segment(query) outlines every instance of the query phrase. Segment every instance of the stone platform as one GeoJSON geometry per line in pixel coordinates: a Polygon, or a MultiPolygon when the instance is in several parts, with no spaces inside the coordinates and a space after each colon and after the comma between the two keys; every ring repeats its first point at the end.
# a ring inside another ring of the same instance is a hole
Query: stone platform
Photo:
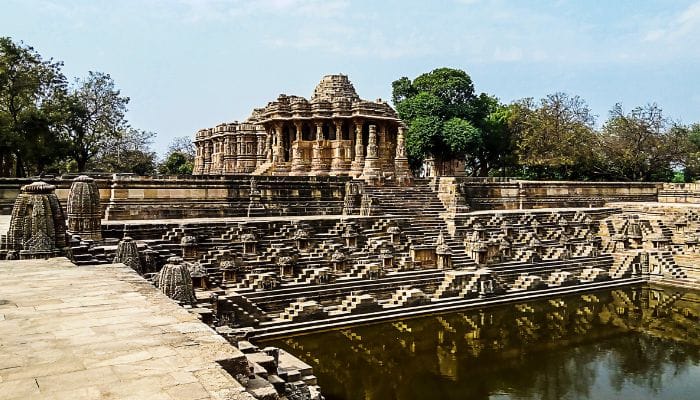
{"type": "Polygon", "coordinates": [[[245,366],[245,356],[193,315],[163,295],[132,270],[121,264],[76,267],[64,258],[46,260],[0,261],[0,399],[251,399],[232,375],[245,366]]]}

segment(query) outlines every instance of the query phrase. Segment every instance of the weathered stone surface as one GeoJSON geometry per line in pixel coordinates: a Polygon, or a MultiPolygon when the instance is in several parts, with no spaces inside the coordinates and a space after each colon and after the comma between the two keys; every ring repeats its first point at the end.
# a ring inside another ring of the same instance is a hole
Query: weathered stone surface
{"type": "Polygon", "coordinates": [[[38,181],[22,187],[13,207],[9,228],[5,239],[0,242],[0,258],[19,259],[44,258],[68,254],[65,219],[64,213],[55,193],[55,187],[44,182],[38,181]]]}
{"type": "Polygon", "coordinates": [[[189,313],[161,294],[132,270],[119,265],[76,267],[66,259],[54,258],[47,260],[0,261],[0,313],[5,318],[0,320],[0,397],[8,400],[33,398],[42,399],[64,398],[73,400],[111,398],[170,399],[250,399],[240,384],[220,366],[219,362],[231,364],[233,360],[244,359],[244,355],[189,313]],[[197,328],[179,329],[182,324],[197,328]]]}
{"type": "Polygon", "coordinates": [[[141,264],[137,244],[132,238],[127,236],[122,239],[118,244],[113,263],[122,263],[142,274],[144,271],[141,266],[141,264]]]}
{"type": "Polygon", "coordinates": [[[196,302],[195,292],[194,292],[192,279],[189,270],[181,257],[170,257],[167,264],[162,267],[155,280],[156,287],[157,287],[170,298],[183,304],[192,304],[196,302]]]}
{"type": "Polygon", "coordinates": [[[91,240],[98,241],[102,239],[101,232],[101,227],[102,211],[100,201],[100,193],[94,178],[82,175],[74,179],[69,192],[67,204],[67,229],[68,233],[79,236],[84,240],[91,240]]]}

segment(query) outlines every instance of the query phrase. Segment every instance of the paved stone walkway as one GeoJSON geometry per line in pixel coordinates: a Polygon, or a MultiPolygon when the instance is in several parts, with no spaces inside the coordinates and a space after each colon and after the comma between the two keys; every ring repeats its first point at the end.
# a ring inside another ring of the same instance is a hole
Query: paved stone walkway
{"type": "Polygon", "coordinates": [[[222,366],[233,371],[242,367],[243,354],[191,314],[160,293],[134,272],[121,264],[83,267],[76,267],[64,258],[47,260],[27,261],[0,261],[0,399],[246,399],[250,398],[222,366]]]}

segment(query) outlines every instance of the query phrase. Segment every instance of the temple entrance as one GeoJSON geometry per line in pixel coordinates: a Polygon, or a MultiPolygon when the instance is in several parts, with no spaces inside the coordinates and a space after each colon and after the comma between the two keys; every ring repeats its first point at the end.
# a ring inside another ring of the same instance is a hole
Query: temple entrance
{"type": "Polygon", "coordinates": [[[301,140],[305,141],[309,141],[312,140],[311,129],[307,123],[303,123],[302,126],[302,135],[301,140]]]}
{"type": "Polygon", "coordinates": [[[335,124],[333,124],[329,122],[325,123],[324,122],[323,128],[324,138],[327,140],[335,140],[336,138],[335,124]]]}

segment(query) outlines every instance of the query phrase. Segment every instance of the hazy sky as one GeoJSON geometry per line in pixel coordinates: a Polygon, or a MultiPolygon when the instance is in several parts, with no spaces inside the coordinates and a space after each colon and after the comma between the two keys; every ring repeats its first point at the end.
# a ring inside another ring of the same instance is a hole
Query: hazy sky
{"type": "Polygon", "coordinates": [[[264,0],[254,1],[190,0],[117,1],[0,0],[0,34],[32,45],[45,57],[65,61],[64,73],[71,78],[85,75],[91,70],[110,73],[123,93],[131,98],[128,117],[134,126],[159,133],[154,147],[161,153],[173,137],[193,134],[197,129],[246,118],[254,107],[261,107],[281,93],[309,96],[323,74],[347,73],[362,99],[390,98],[392,81],[402,76],[413,77],[438,67],[447,66],[466,70],[471,75],[477,91],[490,93],[507,102],[524,97],[540,98],[558,90],[582,96],[602,122],[613,104],[621,101],[626,109],[652,102],[660,104],[668,116],[686,123],[700,121],[700,1],[572,1],[536,1],[436,0],[428,1],[264,0]]]}

